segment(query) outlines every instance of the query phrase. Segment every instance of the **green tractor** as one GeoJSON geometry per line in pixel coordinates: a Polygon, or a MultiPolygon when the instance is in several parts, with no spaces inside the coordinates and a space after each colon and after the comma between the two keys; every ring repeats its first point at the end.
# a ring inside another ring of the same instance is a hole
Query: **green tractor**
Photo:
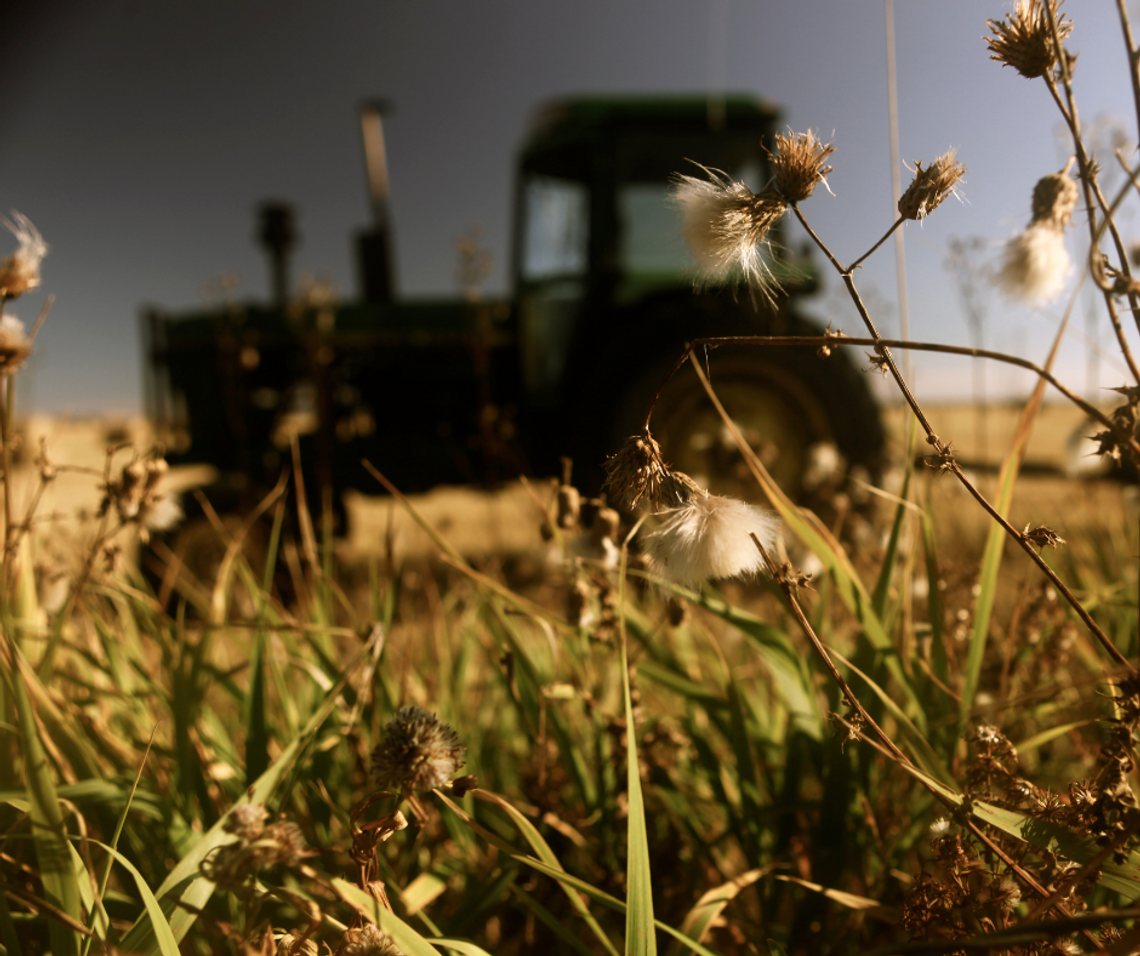
{"type": "MultiPolygon", "coordinates": [[[[690,262],[668,194],[671,177],[698,162],[759,189],[771,175],[764,146],[776,133],[778,114],[757,97],[731,96],[713,105],[703,97],[579,97],[556,100],[539,109],[518,158],[512,255],[513,297],[496,301],[476,298],[405,300],[393,296],[386,169],[380,108],[367,105],[362,116],[375,226],[357,239],[363,296],[353,304],[289,296],[286,269],[294,232],[288,207],[263,207],[260,235],[273,261],[275,301],[180,315],[147,312],[148,408],[167,441],[171,462],[211,464],[219,477],[209,496],[219,508],[245,508],[276,481],[298,442],[307,488],[318,502],[323,489],[380,491],[360,462],[366,458],[403,489],[560,473],[562,456],[572,458],[580,487],[597,489],[603,458],[643,425],[650,401],[689,340],[705,336],[821,333],[796,307],[816,286],[810,262],[773,261],[786,294],[776,308],[725,287],[694,292],[690,262]]],[[[840,349],[824,362],[812,348],[732,346],[712,352],[708,367],[717,393],[776,478],[793,497],[803,496],[816,451],[825,446],[874,479],[883,453],[884,429],[865,377],[840,349]]],[[[717,491],[742,482],[742,463],[695,375],[684,369],[661,394],[652,423],[668,461],[717,491]]]]}

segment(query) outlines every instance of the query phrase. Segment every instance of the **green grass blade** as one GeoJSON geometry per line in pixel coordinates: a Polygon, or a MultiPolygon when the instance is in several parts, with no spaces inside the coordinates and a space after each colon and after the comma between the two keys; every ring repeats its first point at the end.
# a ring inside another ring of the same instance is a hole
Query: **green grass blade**
{"type": "Polygon", "coordinates": [[[444,947],[468,956],[492,956],[487,951],[470,941],[441,937],[431,939],[432,944],[437,947],[444,947]]]}
{"type": "Polygon", "coordinates": [[[336,893],[363,916],[373,922],[385,933],[409,956],[440,956],[431,943],[410,926],[390,911],[381,906],[379,902],[352,883],[340,878],[333,878],[331,884],[336,893]]]}
{"type": "Polygon", "coordinates": [[[957,784],[949,768],[918,729],[887,692],[866,674],[832,648],[828,652],[861,678],[876,695],[895,719],[902,731],[902,735],[912,756],[924,771],[947,786],[953,787],[957,784]]]}
{"type": "MultiPolygon", "coordinates": [[[[577,890],[611,909],[624,914],[628,909],[626,903],[559,868],[550,866],[534,857],[522,855],[506,841],[481,825],[453,801],[441,792],[435,790],[435,796],[479,836],[517,861],[567,886],[577,890]]],[[[699,956],[717,956],[715,954],[680,931],[656,919],[654,923],[656,928],[679,940],[699,956]]]]}
{"type": "Polygon", "coordinates": [[[694,362],[690,365],[696,373],[753,475],[770,502],[780,515],[789,531],[794,534],[810,549],[829,571],[841,600],[856,617],[873,648],[884,655],[886,665],[905,696],[914,718],[925,731],[925,716],[919,695],[902,666],[881,620],[874,610],[874,602],[842,546],[814,514],[795,505],[777,485],[721,404],[699,363],[694,362]]]}
{"type": "Polygon", "coordinates": [[[707,594],[698,595],[681,591],[682,596],[686,596],[740,630],[751,642],[768,668],[775,693],[780,695],[790,715],[794,726],[816,740],[822,740],[825,734],[825,725],[809,670],[802,655],[784,633],[751,614],[707,594]]]}
{"type": "Polygon", "coordinates": [[[269,761],[269,733],[266,711],[266,683],[264,658],[266,637],[264,630],[259,627],[249,661],[250,683],[245,702],[245,716],[246,730],[245,755],[246,785],[252,785],[267,769],[269,761]]]}
{"type": "MultiPolygon", "coordinates": [[[[772,866],[750,870],[727,882],[704,893],[686,916],[681,927],[681,931],[699,943],[709,928],[733,899],[743,890],[750,886],[772,869],[772,866]]],[[[676,938],[670,946],[666,956],[682,956],[693,951],[676,938]]]]}
{"type": "Polygon", "coordinates": [[[880,620],[884,620],[891,582],[899,560],[901,536],[907,512],[910,508],[908,494],[914,467],[914,451],[917,433],[917,421],[911,417],[909,424],[905,472],[885,555],[873,596],[873,607],[880,620]]]}
{"type": "MultiPolygon", "coordinates": [[[[219,846],[232,841],[233,837],[223,829],[234,808],[230,808],[174,867],[154,894],[163,904],[164,912],[172,913],[169,922],[177,940],[181,941],[197,919],[197,911],[203,908],[213,894],[214,884],[199,875],[199,867],[204,858],[219,846]],[[181,892],[177,900],[172,896],[176,890],[181,892]]],[[[293,763],[335,707],[347,680],[347,676],[370,649],[366,643],[358,652],[301,730],[249,790],[248,801],[254,803],[266,803],[293,763]]],[[[152,952],[155,944],[154,930],[147,914],[136,921],[123,941],[122,948],[129,952],[152,952]]]]}
{"type": "Polygon", "coordinates": [[[130,874],[143,901],[150,925],[154,932],[154,939],[157,945],[157,951],[164,956],[179,956],[179,947],[173,931],[155,895],[150,889],[146,879],[129,860],[113,847],[91,839],[92,844],[101,848],[115,861],[122,865],[130,874]]]}
{"type": "MultiPolygon", "coordinates": [[[[998,579],[1004,547],[1009,534],[996,522],[989,529],[983,560],[973,626],[967,658],[958,725],[958,738],[964,735],[973,705],[981,674],[991,617],[998,586],[998,579]]],[[[998,514],[1004,517],[1008,516],[1015,486],[1037,415],[1041,406],[1046,385],[1045,379],[1039,379],[1020,416],[1009,453],[1003,462],[999,475],[997,499],[992,503],[998,514]]],[[[1045,365],[1047,369],[1052,367],[1068,320],[1066,312],[1045,365]]]]}
{"type": "MultiPolygon", "coordinates": [[[[11,641],[6,641],[9,666],[5,668],[8,675],[7,683],[16,707],[23,751],[25,782],[33,840],[45,899],[78,924],[82,919],[79,887],[52,772],[39,732],[25,681],[31,676],[19,650],[11,641]]],[[[72,928],[56,920],[49,919],[49,935],[53,956],[77,956],[81,947],[80,935],[72,928]]]]}
{"type": "MultiPolygon", "coordinates": [[[[537,919],[549,928],[563,943],[580,956],[594,956],[593,951],[583,943],[576,933],[554,914],[541,904],[538,900],[516,885],[512,885],[511,890],[534,915],[537,919]]],[[[559,884],[565,888],[565,884],[559,884]]]]}
{"type": "MultiPolygon", "coordinates": [[[[540,859],[548,865],[560,870],[564,869],[557,857],[539,832],[526,817],[505,799],[489,791],[480,789],[471,792],[474,798],[497,807],[508,815],[540,859]]],[[[605,950],[613,956],[618,956],[617,949],[593,916],[578,894],[563,884],[563,888],[571,904],[587,923],[605,950]]]]}
{"type": "Polygon", "coordinates": [[[626,728],[628,819],[627,878],[628,908],[626,914],[626,931],[625,950],[626,956],[655,956],[657,950],[654,923],[651,876],[644,802],[641,786],[634,715],[629,677],[628,645],[624,622],[626,567],[627,550],[623,549],[619,577],[619,596],[618,605],[621,610],[621,660],[626,728]]]}

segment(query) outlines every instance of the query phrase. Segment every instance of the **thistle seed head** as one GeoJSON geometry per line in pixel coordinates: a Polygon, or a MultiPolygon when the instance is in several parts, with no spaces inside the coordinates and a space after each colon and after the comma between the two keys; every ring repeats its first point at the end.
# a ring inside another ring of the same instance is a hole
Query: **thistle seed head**
{"type": "Polygon", "coordinates": [[[1065,539],[1054,531],[1044,526],[1032,527],[1028,523],[1022,533],[1022,537],[1026,540],[1042,549],[1046,547],[1054,549],[1066,543],[1065,539]]]}
{"type": "Polygon", "coordinates": [[[150,533],[168,530],[183,519],[183,511],[176,497],[161,493],[160,486],[170,467],[163,458],[154,458],[149,460],[135,459],[123,467],[119,477],[111,479],[103,486],[104,495],[98,514],[101,518],[113,506],[122,524],[134,523],[138,526],[140,538],[145,544],[149,539],[150,533]]]}
{"type": "Polygon", "coordinates": [[[915,163],[915,178],[898,202],[898,211],[903,218],[911,220],[921,220],[929,215],[951,194],[958,196],[956,187],[966,173],[966,167],[956,160],[956,149],[950,149],[924,169],[921,160],[915,163]]]}
{"type": "Polygon", "coordinates": [[[826,175],[834,171],[832,167],[825,165],[826,158],[836,150],[830,143],[823,144],[809,128],[804,134],[791,133],[775,135],[777,150],[775,154],[769,153],[775,173],[775,186],[778,193],[789,203],[796,203],[809,198],[818,182],[827,187],[826,175]]]}
{"type": "Polygon", "coordinates": [[[256,851],[255,857],[259,866],[294,865],[302,859],[313,854],[305,849],[305,843],[301,830],[294,822],[278,821],[266,827],[255,843],[256,851]]]}
{"type": "Polygon", "coordinates": [[[264,830],[269,813],[263,805],[246,803],[234,807],[223,827],[225,831],[234,835],[243,840],[250,841],[257,839],[264,830]]]}
{"type": "Polygon", "coordinates": [[[1044,177],[1037,182],[1033,191],[1031,224],[1044,224],[1050,226],[1059,232],[1072,224],[1072,214],[1077,204],[1079,192],[1076,182],[1067,175],[1064,170],[1044,177]]]}
{"type": "Polygon", "coordinates": [[[18,370],[31,353],[31,343],[26,334],[24,324],[13,315],[3,315],[0,319],[0,373],[9,374],[18,370]]]}
{"type": "Polygon", "coordinates": [[[373,924],[366,924],[358,929],[347,929],[336,951],[336,956],[404,956],[403,952],[390,937],[373,924]]]}
{"type": "Polygon", "coordinates": [[[415,791],[427,791],[443,786],[465,762],[466,748],[453,728],[439,720],[435,715],[418,706],[406,706],[401,708],[386,726],[383,739],[372,752],[372,766],[379,788],[405,794],[415,791]]]}
{"type": "Polygon", "coordinates": [[[300,930],[295,929],[284,933],[276,940],[276,956],[318,956],[319,949],[316,943],[302,934],[300,930]]]}
{"type": "Polygon", "coordinates": [[[629,437],[618,451],[605,462],[606,479],[602,489],[615,501],[633,511],[643,499],[654,510],[677,507],[688,501],[694,493],[703,494],[704,490],[683,472],[671,470],[664,460],[659,445],[647,429],[642,434],[629,437]]]}
{"type": "Polygon", "coordinates": [[[15,222],[0,217],[0,221],[16,238],[20,246],[15,253],[0,260],[0,298],[15,298],[41,285],[40,266],[49,249],[37,229],[25,216],[13,210],[12,215],[15,222]]]}
{"type": "Polygon", "coordinates": [[[734,272],[771,303],[780,288],[765,258],[773,252],[769,232],[787,210],[787,203],[777,190],[769,187],[756,196],[744,182],[734,182],[723,172],[705,168],[708,179],[679,174],[674,179],[672,201],[680,208],[683,218],[682,233],[697,263],[697,287],[719,284],[735,279],[734,272]]]}
{"type": "Polygon", "coordinates": [[[1055,21],[1057,35],[1063,43],[1071,34],[1073,24],[1059,12],[1060,0],[1017,0],[1014,11],[1001,20],[986,20],[993,35],[984,38],[990,49],[991,59],[1012,67],[1024,77],[1033,78],[1044,76],[1055,68],[1058,62],[1058,54],[1053,27],[1055,21]]]}

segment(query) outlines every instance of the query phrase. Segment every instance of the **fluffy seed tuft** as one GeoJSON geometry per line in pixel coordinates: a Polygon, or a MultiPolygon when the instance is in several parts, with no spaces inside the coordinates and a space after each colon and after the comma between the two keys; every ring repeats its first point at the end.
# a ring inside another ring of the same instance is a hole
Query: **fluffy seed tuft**
{"type": "Polygon", "coordinates": [[[1063,233],[1046,222],[1032,223],[1027,229],[1006,244],[996,280],[999,288],[1009,296],[1031,304],[1041,304],[1054,300],[1064,289],[1073,264],[1065,246],[1063,233]]]}
{"type": "Polygon", "coordinates": [[[26,334],[24,324],[13,315],[3,315],[0,319],[0,374],[9,374],[18,370],[31,353],[31,343],[26,334]]]}
{"type": "Polygon", "coordinates": [[[763,558],[749,535],[753,533],[770,554],[774,551],[780,522],[775,513],[732,498],[706,494],[694,495],[685,505],[664,512],[662,523],[644,538],[644,544],[650,556],[653,570],[661,576],[683,585],[691,586],[708,579],[734,578],[754,574],[764,569],[763,558]]]}
{"type": "Polygon", "coordinates": [[[25,216],[13,210],[12,215],[15,222],[0,217],[0,221],[16,238],[20,246],[15,253],[0,260],[0,298],[16,298],[40,285],[40,265],[47,253],[48,247],[38,230],[25,216]]]}
{"type": "Polygon", "coordinates": [[[674,179],[672,201],[681,209],[683,235],[697,263],[698,287],[726,283],[740,275],[750,287],[772,302],[780,287],[768,264],[772,249],[769,231],[787,211],[787,203],[775,189],[769,187],[756,196],[744,182],[734,182],[723,172],[702,167],[709,178],[705,179],[679,174],[674,179]]]}

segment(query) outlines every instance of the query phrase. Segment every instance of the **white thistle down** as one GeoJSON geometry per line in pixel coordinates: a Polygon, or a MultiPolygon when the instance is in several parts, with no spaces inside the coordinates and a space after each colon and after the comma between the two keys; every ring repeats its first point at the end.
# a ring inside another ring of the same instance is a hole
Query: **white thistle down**
{"type": "Polygon", "coordinates": [[[691,586],[708,579],[733,578],[757,573],[765,568],[763,558],[749,535],[753,533],[770,554],[774,551],[780,522],[775,513],[729,497],[695,494],[686,504],[662,513],[663,522],[643,539],[654,572],[679,584],[691,586]]]}
{"type": "Polygon", "coordinates": [[[1079,197],[1077,183],[1067,175],[1073,164],[1072,158],[1062,171],[1042,177],[1036,184],[1033,192],[1031,222],[1024,232],[1006,244],[1001,267],[997,276],[997,283],[1006,294],[1030,304],[1042,304],[1061,294],[1073,264],[1064,243],[1064,229],[1072,223],[1072,215],[1079,197]]]}
{"type": "Polygon", "coordinates": [[[24,215],[12,210],[14,222],[0,216],[0,221],[18,239],[19,247],[15,253],[0,260],[0,297],[15,298],[40,285],[40,265],[47,253],[48,247],[38,230],[24,215]]]}
{"type": "Polygon", "coordinates": [[[1019,235],[1006,244],[997,278],[998,285],[1007,295],[1030,304],[1042,304],[1053,300],[1063,291],[1072,268],[1072,262],[1065,245],[1063,233],[1044,222],[1035,222],[1019,235]]]}
{"type": "Polygon", "coordinates": [[[772,250],[768,232],[783,215],[788,206],[776,191],[767,189],[756,196],[744,182],[732,181],[728,175],[717,170],[705,169],[708,179],[679,174],[674,179],[672,200],[682,213],[682,233],[697,264],[698,286],[723,283],[733,278],[736,270],[749,286],[771,302],[780,287],[768,264],[768,257],[772,250]]]}
{"type": "Polygon", "coordinates": [[[27,336],[24,323],[11,314],[0,315],[0,373],[6,374],[17,371],[31,352],[31,343],[27,336]]]}

